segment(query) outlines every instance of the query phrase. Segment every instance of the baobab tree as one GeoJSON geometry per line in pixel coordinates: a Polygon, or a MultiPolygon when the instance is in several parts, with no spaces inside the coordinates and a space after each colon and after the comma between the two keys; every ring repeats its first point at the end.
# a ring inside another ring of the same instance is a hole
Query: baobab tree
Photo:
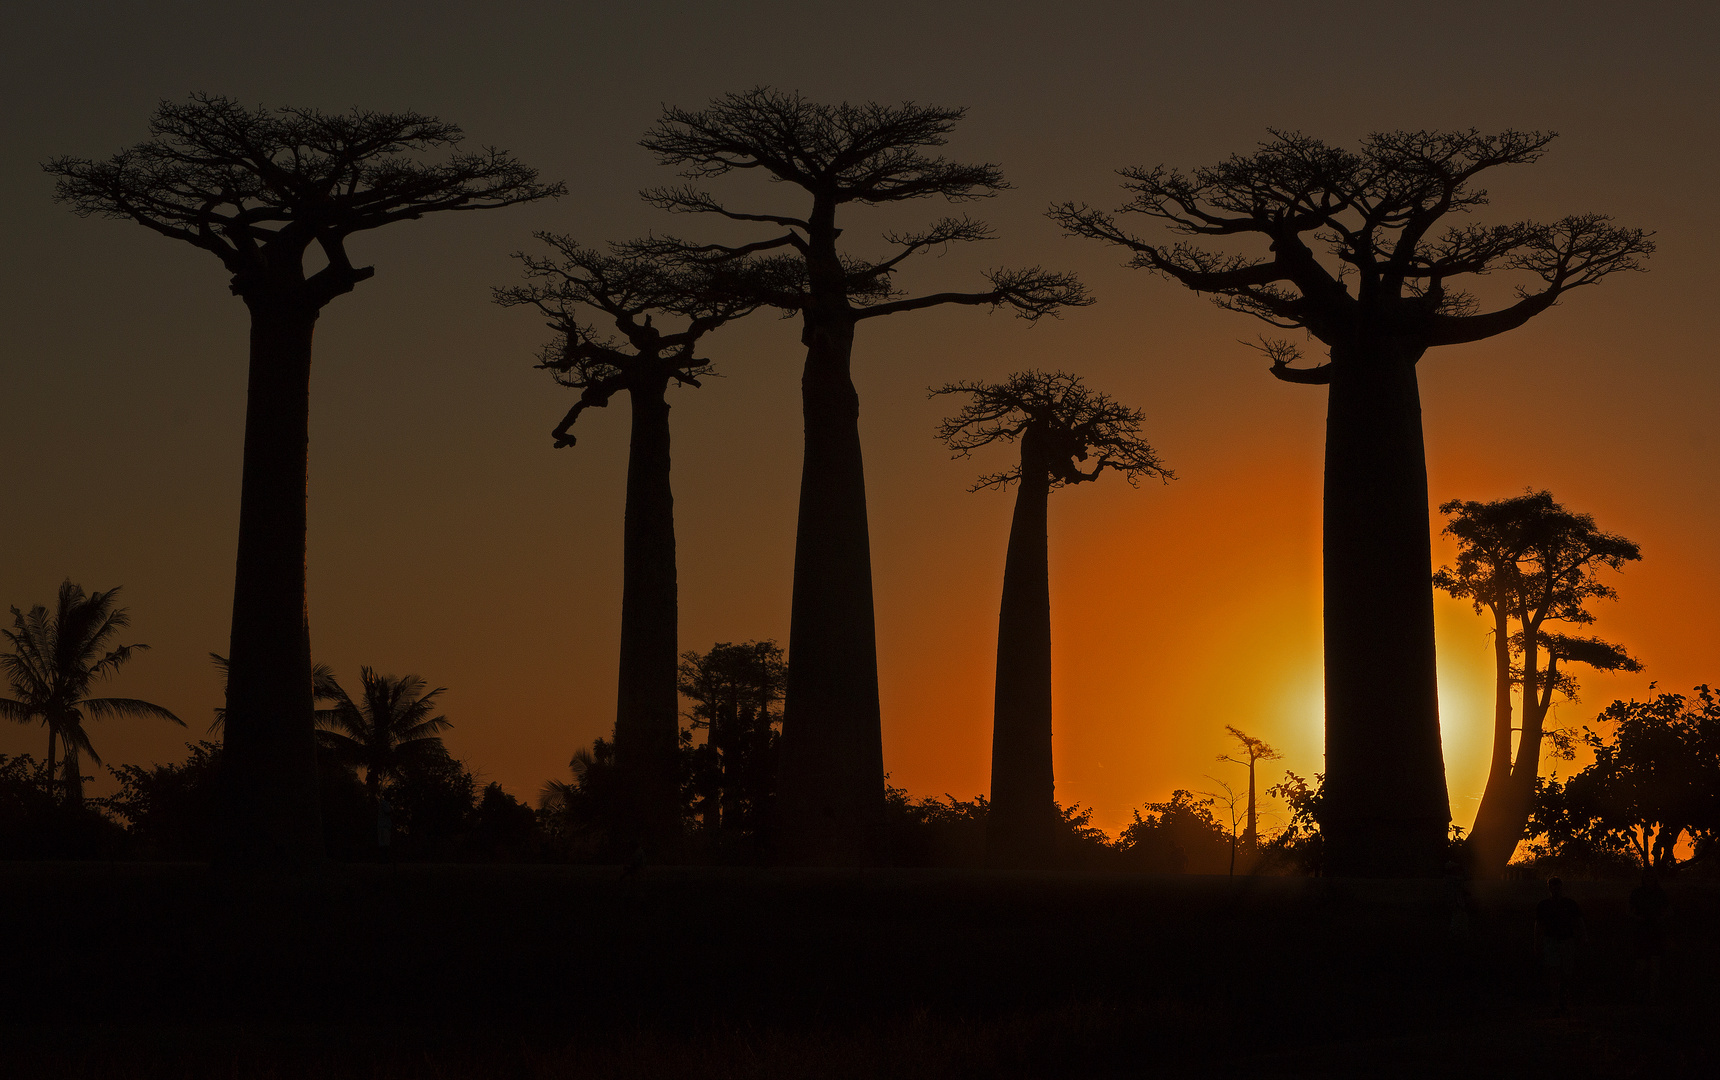
{"type": "Polygon", "coordinates": [[[374,275],[374,267],[353,265],[345,243],[355,234],[434,213],[498,208],[562,194],[562,186],[539,183],[536,171],[493,148],[424,161],[423,153],[457,146],[463,135],[454,124],[414,113],[325,113],[309,108],[251,109],[223,97],[196,93],[185,103],[162,102],[150,122],[150,139],[101,161],[62,156],[44,165],[58,180],[55,196],[79,214],[122,218],[211,253],[230,275],[229,289],[245,303],[251,319],[248,384],[222,784],[227,800],[220,859],[230,865],[304,865],[321,859],[306,584],[306,514],[309,396],[313,329],[324,306],[374,275]],[[305,260],[314,246],[326,264],[308,273],[305,260]]]}
{"type": "Polygon", "coordinates": [[[1135,485],[1144,477],[1173,478],[1139,433],[1144,414],[1087,388],[1077,376],[1060,372],[1024,371],[999,383],[957,382],[933,391],[933,395],[964,394],[972,399],[959,412],[941,422],[937,435],[961,458],[996,442],[1019,444],[1019,461],[1009,469],[983,477],[969,490],[1018,486],[1006,558],[997,641],[990,806],[986,827],[986,862],[999,866],[1043,865],[1049,861],[1060,820],[1054,796],[1050,596],[1048,580],[1048,497],[1054,489],[1096,480],[1109,469],[1135,485]]]}
{"type": "Polygon", "coordinates": [[[1445,224],[1448,215],[1466,214],[1488,202],[1476,179],[1488,169],[1535,162],[1554,136],[1514,130],[1490,136],[1472,131],[1374,133],[1352,152],[1297,133],[1277,133],[1256,152],[1185,174],[1162,166],[1123,171],[1132,200],[1118,211],[1159,221],[1187,240],[1154,243],[1130,233],[1113,215],[1071,202],[1050,212],[1069,234],[1103,240],[1132,252],[1131,265],[1153,271],[1278,328],[1305,330],[1329,350],[1329,361],[1311,368],[1292,366],[1298,351],[1289,340],[1265,341],[1273,376],[1287,382],[1328,387],[1323,523],[1327,793],[1324,826],[1332,872],[1355,875],[1438,875],[1444,862],[1449,815],[1438,724],[1426,474],[1416,364],[1430,348],[1479,341],[1517,328],[1576,289],[1640,266],[1654,247],[1643,230],[1619,227],[1597,214],[1572,215],[1551,223],[1445,224]],[[1487,311],[1462,285],[1476,275],[1512,271],[1528,281],[1512,300],[1487,311]],[[1250,239],[1267,247],[1264,256],[1235,253],[1250,239]]]}
{"type": "Polygon", "coordinates": [[[135,698],[87,697],[91,685],[112,675],[148,644],[112,645],[112,637],[130,625],[128,609],[114,605],[119,587],[87,594],[69,579],[61,584],[53,611],[36,604],[26,613],[12,606],[13,629],[0,631],[11,647],[0,655],[0,669],[14,697],[0,697],[0,717],[22,723],[39,722],[47,729],[48,741],[44,772],[51,784],[58,769],[64,798],[73,804],[83,800],[81,756],[101,762],[85,728],[85,722],[121,716],[142,716],[163,719],[183,727],[184,722],[164,707],[135,698]]]}
{"type": "Polygon", "coordinates": [[[1541,491],[1486,503],[1453,499],[1438,508],[1451,519],[1443,532],[1459,541],[1456,564],[1437,571],[1433,583],[1491,618],[1496,662],[1495,713],[1488,779],[1469,839],[1470,857],[1478,875],[1501,876],[1526,830],[1532,809],[1548,715],[1557,695],[1574,700],[1579,686],[1565,665],[1580,663],[1601,671],[1639,671],[1642,665],[1613,642],[1553,632],[1548,623],[1584,626],[1596,621],[1588,603],[1617,596],[1598,574],[1641,559],[1640,547],[1624,537],[1600,531],[1591,515],[1572,512],[1555,502],[1549,492],[1541,491]],[[1521,692],[1522,708],[1514,754],[1512,690],[1521,692]]]}
{"type": "Polygon", "coordinates": [[[627,393],[631,422],[624,525],[622,622],[614,748],[623,805],[620,820],[638,833],[618,839],[660,853],[675,843],[680,831],[678,668],[678,596],[668,393],[670,383],[695,387],[714,369],[696,354],[701,338],[756,306],[752,300],[714,294],[700,269],[670,266],[636,245],[611,245],[608,252],[587,248],[562,235],[538,233],[553,255],[518,254],[530,284],[495,289],[496,303],[531,307],[546,316],[556,338],[540,352],[540,367],[551,371],[559,384],[581,391],[578,400],[551,433],[557,448],[575,445],[571,428],[584,409],[606,407],[617,393],[627,393]],[[581,321],[596,316],[620,333],[619,339],[581,321]],[[680,324],[679,330],[657,326],[653,319],[663,316],[680,324]]]}
{"type": "Polygon", "coordinates": [[[1263,740],[1245,733],[1234,726],[1226,725],[1226,730],[1238,741],[1237,756],[1230,754],[1219,754],[1216,760],[1244,765],[1248,771],[1248,782],[1245,825],[1242,840],[1243,851],[1251,853],[1258,849],[1258,814],[1256,790],[1256,763],[1263,760],[1268,761],[1282,759],[1282,753],[1263,740]]]}
{"type": "Polygon", "coordinates": [[[857,393],[849,371],[856,328],[862,321],[948,304],[1010,308],[1029,321],[1088,300],[1074,276],[1033,268],[989,271],[983,290],[905,295],[893,280],[911,257],[945,245],[991,239],[989,227],[967,217],[945,217],[920,230],[884,235],[890,253],[873,261],[840,246],[839,212],[849,205],[879,205],[930,198],[961,202],[993,196],[1007,186],[996,165],[954,163],[926,151],[941,144],[965,110],[913,104],[819,105],[793,93],[759,88],[718,98],[701,112],[670,107],[642,144],[692,180],[709,180],[755,169],[804,193],[802,206],[738,211],[696,185],[650,191],[646,197],[663,209],[777,226],[783,233],[741,246],[674,244],[685,257],[717,262],[753,254],[765,257],[732,283],[765,304],[800,315],[806,356],[802,379],[804,455],[794,569],[780,797],[785,855],[800,862],[865,863],[877,858],[883,820],[884,788],[871,570],[857,393]]]}

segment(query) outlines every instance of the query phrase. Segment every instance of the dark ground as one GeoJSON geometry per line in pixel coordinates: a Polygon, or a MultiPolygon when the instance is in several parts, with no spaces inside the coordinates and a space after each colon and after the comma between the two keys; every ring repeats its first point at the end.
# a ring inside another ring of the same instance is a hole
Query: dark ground
{"type": "Polygon", "coordinates": [[[1624,883],[1570,883],[1590,922],[1577,999],[1568,1016],[1554,1016],[1532,954],[1532,910],[1544,887],[1530,882],[1476,884],[1472,937],[1453,942],[1443,883],[892,870],[812,871],[651,868],[630,884],[613,868],[526,866],[337,866],[313,880],[241,887],[199,866],[130,864],[1,864],[0,1075],[11,1077],[725,1077],[1542,1076],[1707,1076],[1720,1060],[1720,886],[1676,883],[1662,1004],[1638,1005],[1624,883]]]}

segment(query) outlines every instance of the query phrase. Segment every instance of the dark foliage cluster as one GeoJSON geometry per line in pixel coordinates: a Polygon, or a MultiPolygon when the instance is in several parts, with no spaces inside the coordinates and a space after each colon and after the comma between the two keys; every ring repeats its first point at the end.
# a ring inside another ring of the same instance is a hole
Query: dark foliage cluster
{"type": "Polygon", "coordinates": [[[1663,693],[1649,701],[1614,701],[1595,721],[1611,732],[1586,726],[1582,737],[1595,758],[1563,783],[1556,776],[1538,783],[1530,828],[1530,860],[1536,865],[1603,876],[1652,867],[1662,873],[1720,873],[1716,839],[1720,837],[1720,702],[1705,684],[1688,694],[1663,693]]]}

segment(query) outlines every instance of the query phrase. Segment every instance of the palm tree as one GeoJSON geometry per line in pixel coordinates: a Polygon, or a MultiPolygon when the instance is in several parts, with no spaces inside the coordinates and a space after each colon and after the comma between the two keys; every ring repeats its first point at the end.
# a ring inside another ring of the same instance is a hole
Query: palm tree
{"type": "Polygon", "coordinates": [[[126,609],[113,604],[119,587],[86,595],[81,587],[67,580],[61,584],[54,613],[39,604],[26,613],[13,606],[14,629],[0,631],[11,644],[11,651],[0,654],[0,664],[15,698],[0,698],[0,716],[22,723],[38,721],[48,728],[47,775],[52,779],[59,754],[67,800],[82,801],[81,755],[86,754],[96,763],[101,761],[84,728],[84,721],[130,715],[159,717],[184,727],[184,723],[166,708],[135,698],[87,698],[91,683],[111,675],[147,644],[133,644],[107,649],[109,640],[130,622],[126,609]]]}
{"type": "Polygon", "coordinates": [[[415,674],[402,677],[377,674],[367,666],[360,668],[361,700],[355,703],[331,676],[327,682],[328,699],[336,704],[316,712],[319,750],[346,764],[364,770],[366,789],[382,823],[382,786],[387,779],[398,779],[412,766],[446,753],[439,733],[453,726],[443,715],[431,715],[436,699],[446,688],[425,691],[426,681],[415,674]]]}

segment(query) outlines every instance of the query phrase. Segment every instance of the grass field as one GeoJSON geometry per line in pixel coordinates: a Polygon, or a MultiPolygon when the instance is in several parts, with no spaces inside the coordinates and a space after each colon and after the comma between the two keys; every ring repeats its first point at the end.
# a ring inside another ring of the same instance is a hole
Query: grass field
{"type": "Polygon", "coordinates": [[[1530,881],[1476,884],[1471,936],[1454,941],[1442,883],[1058,873],[653,869],[629,883],[613,868],[529,866],[339,866],[308,880],[242,885],[192,865],[13,864],[0,866],[6,944],[0,1075],[11,1077],[725,1077],[1540,1076],[1693,1076],[1719,1064],[1720,887],[1675,883],[1671,942],[1658,1005],[1639,1003],[1623,883],[1570,883],[1590,922],[1574,1008],[1555,1017],[1532,953],[1532,911],[1543,887],[1530,881]]]}

